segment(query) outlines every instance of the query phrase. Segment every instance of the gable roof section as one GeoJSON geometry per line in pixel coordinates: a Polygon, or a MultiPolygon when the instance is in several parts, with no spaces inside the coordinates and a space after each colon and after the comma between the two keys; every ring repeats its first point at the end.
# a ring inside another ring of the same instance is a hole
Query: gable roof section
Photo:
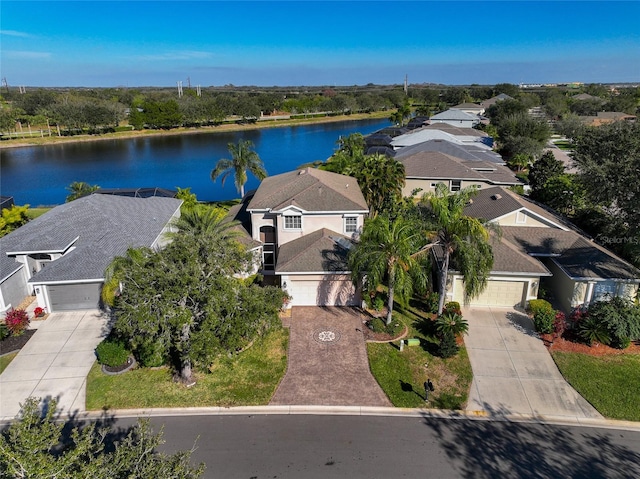
{"type": "Polygon", "coordinates": [[[458,109],[453,108],[439,113],[430,117],[431,120],[441,120],[472,121],[477,121],[479,116],[470,114],[458,109]]]}
{"type": "Polygon", "coordinates": [[[408,146],[397,151],[394,157],[398,159],[409,156],[420,151],[437,151],[463,160],[474,161],[488,161],[497,164],[504,164],[503,158],[498,154],[484,148],[479,148],[472,145],[464,144],[458,144],[450,141],[438,139],[433,139],[412,146],[408,146]]]}
{"type": "Polygon", "coordinates": [[[405,166],[405,174],[407,178],[440,179],[455,179],[475,181],[483,181],[496,184],[516,185],[521,183],[509,169],[501,165],[479,162],[466,162],[449,155],[435,151],[421,151],[411,155],[397,159],[405,166]],[[477,171],[483,167],[488,171],[477,171]]]}
{"type": "Polygon", "coordinates": [[[223,221],[228,222],[235,221],[239,223],[231,229],[239,233],[237,240],[248,248],[253,249],[259,247],[262,243],[254,239],[253,238],[251,232],[251,218],[247,210],[248,201],[243,201],[243,202],[233,206],[230,208],[227,215],[223,221]]]}
{"type": "Polygon", "coordinates": [[[363,212],[368,211],[368,207],[357,182],[355,178],[331,172],[310,168],[303,169],[265,178],[260,185],[248,206],[248,211],[259,210],[269,210],[278,211],[291,206],[296,207],[307,212],[329,212],[356,211],[363,212]]]}
{"type": "Polygon", "coordinates": [[[329,229],[323,228],[292,241],[286,243],[280,247],[275,270],[276,274],[293,273],[343,273],[349,271],[347,260],[348,250],[341,246],[338,242],[350,241],[346,237],[329,229]]]}
{"type": "MultiPolygon", "coordinates": [[[[77,280],[102,279],[106,267],[115,256],[124,254],[129,247],[151,246],[182,203],[179,199],[157,197],[145,198],[136,198],[107,195],[90,195],[56,207],[43,215],[29,222],[3,238],[0,253],[3,257],[9,252],[63,251],[71,244],[74,249],[58,259],[50,263],[33,277],[29,282],[73,281],[77,280]]],[[[4,257],[1,267],[5,267],[4,257]]],[[[4,270],[0,276],[6,276],[4,270]]]]}

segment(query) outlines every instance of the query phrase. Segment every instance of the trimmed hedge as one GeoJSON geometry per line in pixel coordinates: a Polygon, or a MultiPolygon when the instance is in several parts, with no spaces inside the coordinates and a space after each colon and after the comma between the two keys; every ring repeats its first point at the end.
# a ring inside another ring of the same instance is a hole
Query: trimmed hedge
{"type": "Polygon", "coordinates": [[[96,354],[99,363],[110,367],[117,367],[126,363],[131,353],[126,348],[122,342],[105,339],[96,348],[96,354]]]}

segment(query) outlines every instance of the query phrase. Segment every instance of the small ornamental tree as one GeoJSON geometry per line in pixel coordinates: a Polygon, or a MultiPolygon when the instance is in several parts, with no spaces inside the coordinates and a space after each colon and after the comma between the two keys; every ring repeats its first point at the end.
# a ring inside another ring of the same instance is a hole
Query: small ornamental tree
{"type": "Polygon", "coordinates": [[[5,323],[10,332],[12,336],[19,336],[24,333],[29,323],[29,319],[26,311],[22,309],[10,309],[6,314],[5,323]]]}

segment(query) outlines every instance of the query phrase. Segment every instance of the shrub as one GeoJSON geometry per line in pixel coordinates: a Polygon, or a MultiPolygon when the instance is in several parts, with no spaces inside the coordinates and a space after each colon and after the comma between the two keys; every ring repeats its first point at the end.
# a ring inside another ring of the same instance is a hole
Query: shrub
{"type": "Polygon", "coordinates": [[[456,343],[455,336],[449,332],[447,332],[441,336],[439,348],[439,355],[443,358],[449,358],[455,356],[458,352],[458,347],[456,343]]]}
{"type": "Polygon", "coordinates": [[[579,322],[577,327],[579,336],[583,339],[590,345],[596,342],[603,344],[609,344],[611,340],[610,336],[605,324],[601,322],[597,317],[587,316],[579,322]]]}
{"type": "Polygon", "coordinates": [[[125,364],[130,355],[130,351],[128,351],[123,343],[119,341],[108,339],[104,339],[96,348],[96,354],[99,363],[110,367],[116,367],[125,364]]]}
{"type": "Polygon", "coordinates": [[[589,306],[587,313],[589,317],[601,324],[607,330],[611,343],[614,347],[623,348],[629,345],[632,340],[640,339],[640,307],[623,298],[615,297],[608,301],[599,301],[589,306]]]}
{"type": "Polygon", "coordinates": [[[136,350],[136,358],[142,366],[149,367],[158,367],[167,363],[167,354],[161,343],[148,341],[139,346],[136,350]]]}
{"type": "Polygon", "coordinates": [[[426,311],[432,313],[436,313],[438,309],[439,298],[439,294],[436,292],[429,292],[422,298],[426,311]]]}
{"type": "Polygon", "coordinates": [[[553,326],[553,331],[556,338],[561,337],[565,331],[567,327],[567,323],[565,314],[561,311],[557,311],[555,315],[553,326]]]}
{"type": "Polygon", "coordinates": [[[447,302],[444,307],[443,313],[454,313],[458,315],[462,314],[460,303],[455,301],[450,301],[452,302],[447,302]]]}
{"type": "Polygon", "coordinates": [[[533,317],[533,321],[536,329],[539,333],[544,334],[548,334],[554,332],[554,324],[556,317],[556,311],[552,309],[544,309],[544,308],[536,311],[533,317]]]}
{"type": "Polygon", "coordinates": [[[381,311],[384,307],[385,302],[384,301],[383,297],[379,294],[378,293],[373,300],[373,309],[376,311],[381,311]]]}
{"type": "Polygon", "coordinates": [[[44,314],[45,311],[44,308],[40,307],[36,307],[34,310],[34,316],[37,317],[43,314],[44,314]]]}
{"type": "Polygon", "coordinates": [[[528,310],[531,315],[535,317],[537,312],[543,310],[549,311],[553,311],[553,308],[549,302],[543,299],[537,299],[529,301],[528,310]]]}
{"type": "Polygon", "coordinates": [[[469,328],[468,323],[460,314],[449,312],[445,312],[435,320],[436,328],[440,336],[443,337],[448,334],[450,334],[454,336],[467,333],[469,328]]]}
{"type": "Polygon", "coordinates": [[[29,323],[29,319],[27,314],[25,310],[21,309],[10,309],[6,314],[5,323],[12,336],[18,336],[22,334],[26,329],[29,323]]]}
{"type": "Polygon", "coordinates": [[[0,321],[0,341],[6,338],[10,335],[10,332],[3,320],[1,323],[0,321]]]}

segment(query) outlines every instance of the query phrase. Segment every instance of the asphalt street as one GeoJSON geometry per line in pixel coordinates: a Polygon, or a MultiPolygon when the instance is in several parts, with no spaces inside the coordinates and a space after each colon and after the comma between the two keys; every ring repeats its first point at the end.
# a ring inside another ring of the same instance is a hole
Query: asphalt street
{"type": "MultiPolygon", "coordinates": [[[[162,449],[169,452],[197,447],[192,457],[194,462],[206,462],[205,478],[279,479],[290,478],[497,478],[640,478],[640,431],[482,420],[367,416],[295,415],[231,416],[153,417],[151,421],[157,431],[164,424],[165,444],[162,449]]],[[[114,425],[119,428],[127,428],[136,419],[117,419],[114,425]]]]}

